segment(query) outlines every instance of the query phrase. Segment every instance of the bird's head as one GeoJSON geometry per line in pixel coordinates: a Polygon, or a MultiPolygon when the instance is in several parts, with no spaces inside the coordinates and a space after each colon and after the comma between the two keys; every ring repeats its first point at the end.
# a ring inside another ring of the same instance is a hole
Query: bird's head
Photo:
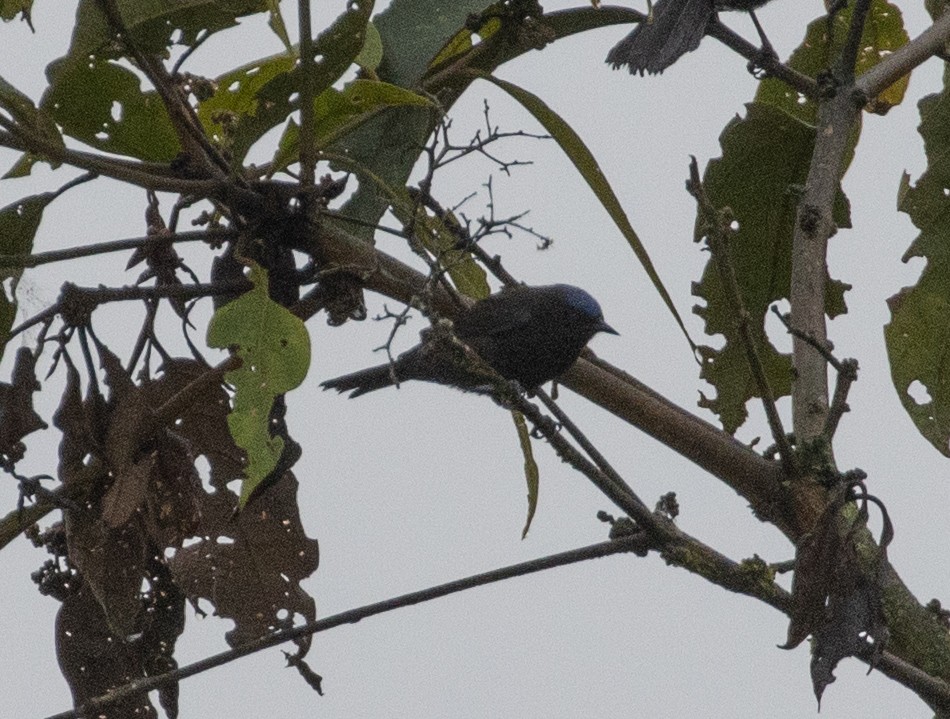
{"type": "Polygon", "coordinates": [[[604,320],[602,310],[598,302],[588,292],[572,285],[561,284],[553,286],[561,296],[566,305],[570,307],[590,322],[590,336],[602,332],[617,335],[620,334],[604,320]]]}

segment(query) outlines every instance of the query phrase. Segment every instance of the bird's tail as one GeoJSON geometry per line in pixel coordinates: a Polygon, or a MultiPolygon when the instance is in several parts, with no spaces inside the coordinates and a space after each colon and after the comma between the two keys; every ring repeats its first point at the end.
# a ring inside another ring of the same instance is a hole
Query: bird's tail
{"type": "Polygon", "coordinates": [[[631,74],[659,74],[682,56],[698,47],[709,22],[715,14],[714,0],[659,0],[654,7],[653,22],[640,24],[609,52],[607,62],[616,69],[626,64],[631,74]]]}
{"type": "Polygon", "coordinates": [[[367,393],[395,384],[391,364],[384,364],[355,372],[322,382],[321,386],[325,389],[334,389],[341,393],[351,391],[350,398],[354,398],[367,393]]]}

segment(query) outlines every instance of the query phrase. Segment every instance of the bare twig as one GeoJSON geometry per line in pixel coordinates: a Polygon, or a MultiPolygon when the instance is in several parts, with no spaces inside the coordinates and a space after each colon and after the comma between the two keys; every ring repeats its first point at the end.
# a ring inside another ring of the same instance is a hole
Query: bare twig
{"type": "Polygon", "coordinates": [[[232,239],[238,235],[235,230],[224,228],[212,228],[206,230],[164,234],[160,239],[149,236],[102,242],[64,249],[30,254],[10,255],[0,255],[0,268],[31,268],[46,264],[143,247],[155,242],[178,243],[201,241],[208,242],[232,239]]]}
{"type": "Polygon", "coordinates": [[[857,58],[860,51],[862,38],[870,7],[871,0],[855,0],[851,18],[851,24],[845,44],[840,55],[840,79],[849,84],[854,81],[857,58]]]}
{"type": "Polygon", "coordinates": [[[857,380],[858,372],[858,363],[856,359],[848,358],[844,360],[839,360],[834,356],[830,341],[823,344],[792,327],[789,317],[773,306],[772,311],[785,326],[788,332],[806,342],[822,355],[825,359],[837,372],[837,379],[833,398],[822,435],[829,440],[834,437],[840,420],[845,412],[849,411],[847,400],[851,385],[857,380]]]}
{"type": "Polygon", "coordinates": [[[735,318],[736,328],[760,396],[773,439],[778,449],[780,459],[786,476],[791,477],[797,474],[794,455],[777,409],[774,394],[769,384],[759,352],[758,344],[752,332],[750,315],[744,304],[732,261],[729,246],[730,226],[722,212],[712,204],[702,183],[696,158],[692,156],[690,166],[690,180],[687,188],[697,202],[699,216],[704,227],[707,241],[731,310],[735,318]]]}
{"type": "Polygon", "coordinates": [[[537,390],[536,395],[540,400],[552,413],[563,428],[567,430],[569,433],[601,471],[630,496],[645,507],[646,505],[612,466],[602,454],[553,399],[544,390],[537,390]]]}
{"type": "Polygon", "coordinates": [[[486,572],[378,602],[289,629],[276,632],[257,640],[161,675],[137,679],[85,703],[79,708],[53,715],[46,719],[74,719],[96,715],[116,702],[182,680],[263,650],[347,624],[353,624],[367,618],[397,609],[444,597],[469,589],[562,566],[621,553],[641,550],[645,544],[642,536],[633,535],[486,572]]]}

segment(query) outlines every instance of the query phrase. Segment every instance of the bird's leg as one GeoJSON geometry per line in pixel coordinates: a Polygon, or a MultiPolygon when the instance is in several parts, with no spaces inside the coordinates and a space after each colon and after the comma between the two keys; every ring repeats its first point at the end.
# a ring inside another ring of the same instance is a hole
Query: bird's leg
{"type": "Polygon", "coordinates": [[[647,14],[646,23],[653,23],[654,21],[653,4],[652,0],[647,0],[647,14]]]}

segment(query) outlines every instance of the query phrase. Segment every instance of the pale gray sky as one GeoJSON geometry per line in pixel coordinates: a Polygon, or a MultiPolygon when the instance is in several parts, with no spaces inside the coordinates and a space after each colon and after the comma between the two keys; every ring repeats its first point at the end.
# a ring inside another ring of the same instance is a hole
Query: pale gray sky
{"type": "MultiPolygon", "coordinates": [[[[782,652],[787,621],[775,611],[650,558],[615,557],[531,576],[378,617],[317,636],[309,661],[324,679],[325,697],[317,697],[274,649],[182,683],[181,717],[217,719],[275,714],[288,717],[541,717],[604,716],[784,718],[815,716],[807,645],[782,652]]],[[[307,383],[290,398],[290,427],[306,451],[297,468],[303,524],[321,543],[321,567],[306,584],[323,616],[458,577],[602,540],[606,531],[594,514],[611,506],[585,481],[536,442],[542,477],[539,511],[526,541],[519,540],[526,505],[521,460],[510,418],[488,400],[418,383],[352,401],[319,390],[318,381],[380,360],[370,351],[384,341],[389,326],[368,322],[329,329],[321,316],[309,322],[315,356],[307,383]]],[[[837,354],[858,357],[862,370],[837,440],[838,465],[865,469],[871,490],[886,503],[898,532],[888,555],[919,599],[950,597],[950,574],[934,559],[950,555],[945,518],[950,501],[946,461],[912,429],[890,382],[881,329],[888,317],[884,299],[915,279],[921,265],[898,262],[916,231],[894,208],[901,171],[916,177],[924,166],[915,100],[939,89],[941,64],[935,60],[913,77],[908,100],[885,117],[867,116],[856,160],[846,181],[855,228],[832,239],[832,274],[856,286],[846,297],[852,312],[830,324],[837,354]]],[[[609,71],[602,58],[627,29],[618,27],[568,39],[506,65],[499,74],[541,96],[589,142],[696,338],[702,336],[688,290],[707,258],[691,240],[695,207],[683,189],[690,153],[704,163],[718,154],[718,134],[756,90],[744,62],[710,39],[658,79],[609,71]]],[[[620,337],[598,336],[591,345],[600,355],[691,410],[702,387],[687,346],[618,231],[554,143],[511,143],[503,152],[536,164],[493,179],[499,215],[531,209],[527,223],[557,240],[550,250],[539,254],[530,238],[496,239],[486,249],[504,256],[508,270],[529,283],[571,282],[594,293],[620,337]]],[[[770,561],[789,559],[793,550],[778,532],[756,520],[735,493],[647,437],[565,390],[562,403],[644,499],[676,490],[681,507],[680,526],[737,560],[757,554],[770,561]]],[[[28,576],[46,557],[22,539],[0,553],[0,635],[8,649],[0,660],[0,693],[10,717],[41,717],[70,707],[69,693],[54,661],[53,622],[58,603],[39,596],[28,576]]],[[[141,234],[144,193],[93,183],[52,204],[37,243],[38,250],[141,234]]],[[[37,36],[18,23],[1,26],[0,75],[36,98],[44,88],[43,66],[65,50],[73,6],[39,2],[34,13],[37,36]]],[[[931,713],[914,695],[855,661],[843,661],[823,699],[821,717],[928,717],[931,713]]],[[[248,22],[243,29],[198,51],[194,65],[211,74],[281,48],[260,22],[248,22]]],[[[489,98],[493,120],[509,130],[532,124],[522,110],[492,88],[477,83],[452,112],[459,141],[480,122],[482,98],[489,98]]],[[[771,3],[759,17],[783,58],[800,41],[804,22],[821,12],[821,1],[771,3]]],[[[64,278],[85,284],[118,280],[97,260],[26,273],[25,285],[42,303],[54,299],[64,278]]],[[[184,665],[223,648],[228,623],[190,615],[176,658],[184,665]]],[[[477,161],[445,171],[434,192],[447,205],[478,189],[493,168],[477,161]]],[[[31,179],[0,183],[0,204],[61,184],[66,175],[37,168],[31,179]]],[[[51,473],[55,467],[55,436],[47,431],[31,440],[30,469],[51,473]]],[[[904,2],[903,9],[912,36],[927,26],[921,3],[904,2]]],[[[755,407],[753,424],[739,432],[743,440],[768,434],[755,407]]],[[[746,17],[735,13],[724,18],[751,39],[756,37],[746,17]]],[[[13,507],[17,493],[11,480],[0,485],[1,506],[13,507]]],[[[343,9],[337,2],[321,4],[318,25],[343,9]]],[[[380,248],[405,256],[394,238],[382,237],[380,248]]],[[[413,342],[423,320],[415,317],[403,341],[413,342]]],[[[284,3],[289,27],[294,27],[292,3],[284,3]]],[[[6,169],[15,155],[3,151],[0,162],[6,169]]],[[[472,216],[484,211],[476,199],[468,207],[472,216]]],[[[546,10],[581,3],[545,2],[546,10]]],[[[372,315],[383,303],[372,296],[372,315]]]]}

